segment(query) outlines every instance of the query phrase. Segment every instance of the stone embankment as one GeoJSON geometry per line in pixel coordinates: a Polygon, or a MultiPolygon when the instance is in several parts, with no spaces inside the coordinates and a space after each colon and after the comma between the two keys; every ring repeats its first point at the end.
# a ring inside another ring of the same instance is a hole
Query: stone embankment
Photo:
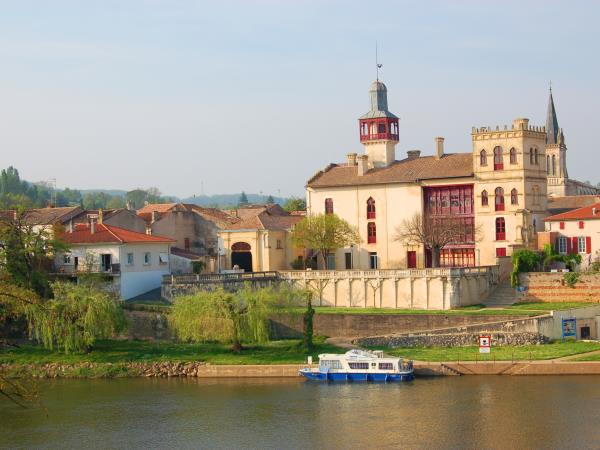
{"type": "Polygon", "coordinates": [[[11,364],[0,364],[0,371],[15,377],[26,375],[36,378],[107,378],[130,377],[163,377],[230,378],[269,377],[297,377],[299,369],[307,365],[296,364],[268,365],[212,365],[201,361],[197,362],[136,362],[114,363],[87,363],[69,364],[56,363],[23,365],[11,364]]]}
{"type": "MultiPolygon", "coordinates": [[[[451,334],[435,334],[401,335],[377,336],[358,339],[352,342],[358,345],[370,347],[374,346],[381,347],[397,348],[428,347],[456,347],[478,345],[478,339],[481,333],[455,333],[451,334]]],[[[525,332],[519,333],[490,333],[494,346],[517,345],[537,345],[549,342],[549,339],[539,333],[525,332]]]]}

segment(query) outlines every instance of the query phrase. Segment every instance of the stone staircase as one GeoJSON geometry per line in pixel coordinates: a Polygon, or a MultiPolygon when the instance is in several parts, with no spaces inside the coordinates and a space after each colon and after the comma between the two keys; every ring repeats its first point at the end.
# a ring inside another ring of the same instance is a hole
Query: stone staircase
{"type": "Polygon", "coordinates": [[[488,307],[501,307],[511,305],[518,301],[517,293],[515,288],[511,287],[510,282],[504,282],[506,283],[499,284],[486,300],[482,303],[488,307]]]}

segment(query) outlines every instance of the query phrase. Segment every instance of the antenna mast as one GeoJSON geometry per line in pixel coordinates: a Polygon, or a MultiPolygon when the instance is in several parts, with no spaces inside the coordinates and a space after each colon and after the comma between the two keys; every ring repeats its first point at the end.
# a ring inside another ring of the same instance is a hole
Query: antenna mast
{"type": "Polygon", "coordinates": [[[378,62],[378,49],[377,40],[376,42],[376,47],[375,51],[376,61],[376,77],[377,83],[379,80],[379,70],[383,65],[378,62]]]}

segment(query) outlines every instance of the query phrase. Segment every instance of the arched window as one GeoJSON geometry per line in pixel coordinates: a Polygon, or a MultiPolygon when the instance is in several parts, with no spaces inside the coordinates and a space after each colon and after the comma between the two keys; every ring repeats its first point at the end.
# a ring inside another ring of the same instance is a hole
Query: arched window
{"type": "Polygon", "coordinates": [[[514,205],[518,205],[518,192],[516,188],[515,188],[511,190],[511,204],[514,205]]]}
{"type": "Polygon", "coordinates": [[[555,155],[552,155],[552,175],[556,175],[556,159],[555,155]]]}
{"type": "Polygon", "coordinates": [[[376,243],[376,224],[373,222],[369,222],[367,226],[368,238],[368,242],[369,244],[376,243]]]}
{"type": "Polygon", "coordinates": [[[481,206],[488,206],[488,194],[486,190],[483,190],[481,194],[481,206]]]}
{"type": "Polygon", "coordinates": [[[515,148],[514,147],[510,149],[510,164],[517,164],[517,153],[515,148]]]}
{"type": "Polygon", "coordinates": [[[367,219],[374,219],[376,218],[376,214],[375,201],[374,199],[370,197],[367,201],[367,219]]]}
{"type": "Polygon", "coordinates": [[[250,252],[251,248],[250,244],[243,242],[237,242],[232,245],[231,250],[234,252],[250,252]]]}
{"type": "Polygon", "coordinates": [[[546,166],[547,174],[548,174],[552,173],[550,171],[551,166],[550,163],[550,156],[547,156],[546,159],[546,166]]]}
{"type": "Polygon", "coordinates": [[[537,165],[539,164],[538,157],[538,149],[536,149],[538,148],[534,149],[534,164],[537,165]]]}
{"type": "Polygon", "coordinates": [[[504,206],[504,191],[502,187],[497,187],[495,190],[495,211],[502,211],[505,209],[504,206]]]}
{"type": "Polygon", "coordinates": [[[496,146],[493,151],[494,157],[494,170],[503,170],[503,161],[502,148],[498,146],[496,146]]]}
{"type": "Polygon", "coordinates": [[[533,165],[534,163],[534,153],[533,148],[530,148],[530,165],[533,165]]]}
{"type": "Polygon", "coordinates": [[[480,166],[487,166],[487,154],[484,148],[480,153],[480,166]]]}
{"type": "Polygon", "coordinates": [[[326,198],[325,201],[325,213],[328,214],[333,214],[334,211],[333,206],[333,199],[329,198],[326,198]]]}
{"type": "Polygon", "coordinates": [[[500,241],[501,240],[506,240],[506,236],[505,219],[501,217],[497,218],[496,218],[495,224],[496,232],[496,240],[500,241]]]}

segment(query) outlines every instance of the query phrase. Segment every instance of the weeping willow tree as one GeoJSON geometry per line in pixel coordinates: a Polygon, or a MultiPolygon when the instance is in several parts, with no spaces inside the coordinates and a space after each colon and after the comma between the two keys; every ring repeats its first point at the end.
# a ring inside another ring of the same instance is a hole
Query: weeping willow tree
{"type": "Polygon", "coordinates": [[[42,344],[46,349],[62,351],[67,353],[90,350],[97,339],[107,339],[125,328],[125,321],[123,313],[114,296],[100,289],[93,283],[76,284],[60,282],[56,282],[51,285],[54,294],[54,298],[45,302],[41,305],[31,304],[26,306],[25,312],[29,325],[31,337],[42,344]]]}
{"type": "Polygon", "coordinates": [[[243,343],[261,343],[269,341],[269,315],[277,311],[295,307],[301,304],[302,298],[299,292],[284,288],[278,289],[272,288],[254,289],[247,286],[235,292],[230,292],[220,289],[211,292],[201,291],[195,294],[177,298],[169,315],[169,321],[178,338],[183,341],[192,342],[200,342],[215,341],[227,343],[231,343],[234,352],[241,352],[243,343]]]}

